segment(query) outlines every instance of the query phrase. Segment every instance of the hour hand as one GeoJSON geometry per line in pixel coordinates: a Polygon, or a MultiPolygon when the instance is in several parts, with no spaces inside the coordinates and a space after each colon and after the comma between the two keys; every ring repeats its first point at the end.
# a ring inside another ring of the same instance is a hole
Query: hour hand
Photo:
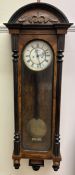
{"type": "Polygon", "coordinates": [[[36,56],[39,57],[37,49],[34,51],[36,52],[36,56]]]}

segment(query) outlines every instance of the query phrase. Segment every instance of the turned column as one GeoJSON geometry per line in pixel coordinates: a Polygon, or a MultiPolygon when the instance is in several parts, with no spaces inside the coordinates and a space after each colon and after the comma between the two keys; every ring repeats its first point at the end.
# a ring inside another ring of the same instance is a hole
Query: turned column
{"type": "MultiPolygon", "coordinates": [[[[12,54],[13,60],[13,69],[14,83],[14,124],[15,126],[14,125],[15,130],[14,137],[14,150],[13,154],[18,156],[20,153],[20,141],[19,126],[19,118],[18,103],[18,35],[14,34],[16,35],[12,35],[12,46],[13,56],[12,54]]],[[[15,160],[14,163],[15,168],[18,168],[17,165],[19,166],[19,164],[18,160],[15,160]]]]}
{"type": "Polygon", "coordinates": [[[62,34],[58,34],[57,39],[57,74],[56,89],[56,109],[55,124],[55,132],[54,147],[54,152],[53,150],[55,158],[53,167],[55,171],[57,171],[59,167],[60,163],[60,160],[58,163],[56,160],[57,157],[60,157],[60,112],[61,96],[61,89],[62,73],[62,64],[63,60],[62,57],[63,59],[64,46],[64,42],[65,36],[62,34]]]}

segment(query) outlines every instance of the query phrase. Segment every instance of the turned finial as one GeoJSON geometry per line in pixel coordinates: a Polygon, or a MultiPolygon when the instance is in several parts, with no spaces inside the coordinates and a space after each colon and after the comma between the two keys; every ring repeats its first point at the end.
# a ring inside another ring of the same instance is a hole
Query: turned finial
{"type": "Polygon", "coordinates": [[[37,0],[38,4],[40,1],[41,0],[37,0]]]}

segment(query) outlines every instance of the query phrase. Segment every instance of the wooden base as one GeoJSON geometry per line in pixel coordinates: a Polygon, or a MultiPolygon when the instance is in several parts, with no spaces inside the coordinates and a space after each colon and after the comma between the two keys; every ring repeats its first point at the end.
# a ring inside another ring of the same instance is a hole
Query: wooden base
{"type": "MultiPolygon", "coordinates": [[[[32,166],[32,169],[35,171],[37,171],[41,168],[39,167],[44,167],[44,159],[40,158],[42,159],[36,158],[38,159],[34,158],[30,158],[29,161],[29,166],[32,166]]],[[[51,159],[47,159],[49,160],[53,160],[53,166],[52,166],[54,171],[58,171],[58,170],[60,166],[61,156],[57,156],[57,157],[53,155],[51,159]]],[[[14,164],[13,162],[15,169],[19,169],[20,165],[20,159],[23,158],[25,159],[27,157],[22,157],[21,153],[20,155],[14,155],[14,153],[12,157],[13,159],[14,164]]]]}

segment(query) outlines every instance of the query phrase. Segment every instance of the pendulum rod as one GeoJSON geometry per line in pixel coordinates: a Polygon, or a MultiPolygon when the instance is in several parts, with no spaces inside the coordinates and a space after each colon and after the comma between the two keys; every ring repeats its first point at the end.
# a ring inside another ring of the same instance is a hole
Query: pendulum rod
{"type": "Polygon", "coordinates": [[[34,75],[34,118],[37,119],[39,118],[39,108],[38,95],[39,91],[38,93],[38,77],[36,73],[34,75]]]}

